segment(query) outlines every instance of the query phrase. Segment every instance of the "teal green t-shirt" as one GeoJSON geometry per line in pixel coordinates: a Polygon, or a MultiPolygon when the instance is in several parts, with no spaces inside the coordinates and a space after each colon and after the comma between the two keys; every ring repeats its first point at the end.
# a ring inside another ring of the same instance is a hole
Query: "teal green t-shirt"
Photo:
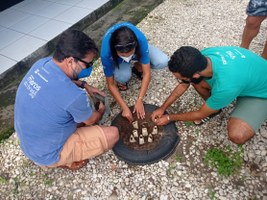
{"type": "Polygon", "coordinates": [[[211,59],[212,64],[213,76],[209,79],[205,79],[211,87],[211,95],[206,102],[208,106],[212,109],[217,110],[227,106],[236,98],[239,96],[248,96],[262,98],[267,98],[267,61],[261,57],[254,53],[246,49],[238,47],[232,46],[227,46],[223,47],[217,47],[207,48],[201,51],[203,55],[211,59]]]}

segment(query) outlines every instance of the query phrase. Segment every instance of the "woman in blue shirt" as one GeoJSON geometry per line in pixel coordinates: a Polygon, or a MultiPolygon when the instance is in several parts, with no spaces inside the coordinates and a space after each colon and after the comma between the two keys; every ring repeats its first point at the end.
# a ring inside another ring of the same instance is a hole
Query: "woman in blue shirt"
{"type": "Polygon", "coordinates": [[[142,32],[132,24],[128,22],[123,22],[115,25],[108,29],[103,38],[101,52],[101,59],[108,87],[111,93],[122,109],[122,116],[127,118],[130,122],[133,121],[133,116],[126,102],[123,100],[119,90],[127,90],[127,83],[130,79],[133,71],[142,81],[138,97],[134,106],[134,112],[136,112],[138,118],[144,119],[145,115],[144,106],[142,100],[146,93],[151,77],[150,68],[158,69],[166,67],[169,59],[163,52],[151,45],[149,45],[146,38],[142,32]],[[131,62],[135,63],[134,66],[131,70],[131,62]]]}

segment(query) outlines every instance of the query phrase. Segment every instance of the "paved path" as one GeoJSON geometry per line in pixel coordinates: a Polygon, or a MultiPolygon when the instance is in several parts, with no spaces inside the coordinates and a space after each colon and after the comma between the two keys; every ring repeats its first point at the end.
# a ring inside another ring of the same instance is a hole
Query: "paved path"
{"type": "Polygon", "coordinates": [[[13,6],[1,12],[0,13],[0,64],[1,62],[0,71],[0,75],[12,67],[17,63],[27,57],[53,39],[65,30],[69,28],[108,2],[110,0],[68,0],[64,1],[60,0],[25,0],[20,3],[13,6]]]}

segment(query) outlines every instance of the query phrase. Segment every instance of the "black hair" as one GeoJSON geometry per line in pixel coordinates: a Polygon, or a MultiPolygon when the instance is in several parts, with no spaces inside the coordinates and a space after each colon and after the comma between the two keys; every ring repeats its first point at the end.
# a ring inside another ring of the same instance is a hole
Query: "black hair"
{"type": "Polygon", "coordinates": [[[201,52],[197,49],[193,47],[189,46],[183,46],[174,52],[170,59],[168,63],[169,70],[172,72],[176,72],[181,74],[183,77],[192,78],[194,74],[204,70],[207,66],[207,58],[201,54],[201,52]]]}
{"type": "Polygon", "coordinates": [[[98,49],[94,41],[84,33],[80,31],[76,30],[68,30],[62,33],[56,46],[55,51],[53,55],[53,58],[60,62],[66,58],[73,56],[71,57],[85,58],[86,54],[90,53],[88,52],[94,52],[92,53],[98,54],[98,49]]]}
{"type": "Polygon", "coordinates": [[[136,43],[135,50],[135,55],[136,53],[137,57],[140,57],[138,40],[135,34],[131,29],[126,26],[122,26],[113,32],[110,39],[110,46],[112,57],[116,67],[119,67],[118,60],[119,57],[115,48],[115,45],[126,45],[126,44],[135,42],[136,43]]]}

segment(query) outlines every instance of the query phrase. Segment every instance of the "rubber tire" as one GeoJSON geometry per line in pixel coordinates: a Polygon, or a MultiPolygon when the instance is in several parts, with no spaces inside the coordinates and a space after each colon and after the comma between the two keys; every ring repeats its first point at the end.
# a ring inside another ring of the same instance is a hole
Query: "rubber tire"
{"type": "MultiPolygon", "coordinates": [[[[137,150],[127,147],[123,142],[121,138],[119,140],[115,146],[113,147],[113,151],[114,153],[119,159],[124,161],[129,164],[134,165],[138,165],[151,164],[167,158],[175,151],[176,147],[180,141],[180,137],[178,136],[178,132],[177,127],[176,127],[174,122],[171,122],[163,127],[164,135],[160,141],[158,146],[155,148],[151,150],[137,150]]],[[[152,112],[158,108],[157,106],[149,104],[144,104],[145,111],[152,112]]],[[[116,126],[116,121],[120,118],[122,113],[119,113],[114,119],[111,124],[112,126],[116,126]]],[[[129,108],[133,111],[133,106],[129,108]]],[[[167,112],[164,113],[167,114],[167,112]]]]}

